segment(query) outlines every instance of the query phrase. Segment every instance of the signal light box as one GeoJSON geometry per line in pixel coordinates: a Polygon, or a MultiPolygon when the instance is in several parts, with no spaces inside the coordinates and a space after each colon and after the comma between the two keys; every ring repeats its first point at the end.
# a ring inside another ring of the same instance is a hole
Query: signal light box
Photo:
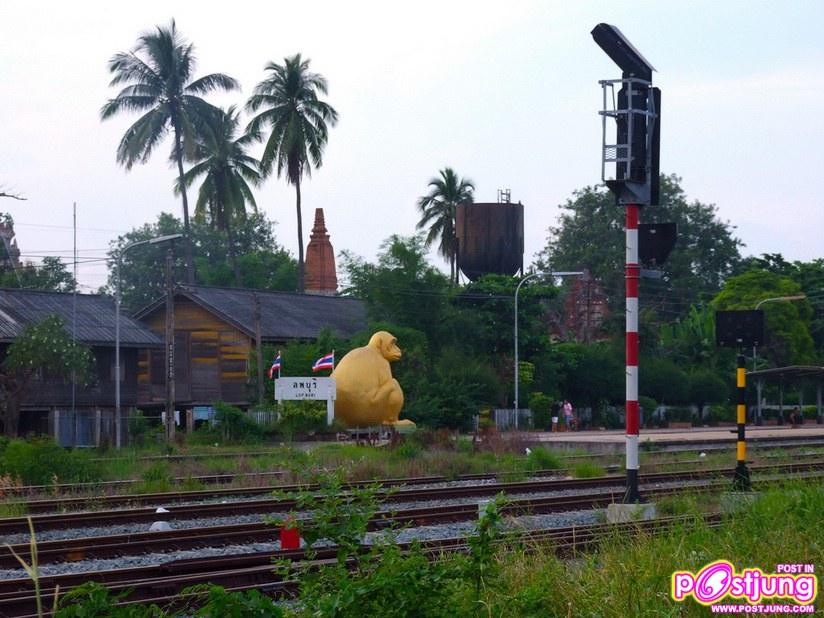
{"type": "Polygon", "coordinates": [[[760,346],[764,340],[764,312],[760,310],[731,310],[727,311],[718,311],[714,314],[716,319],[715,332],[717,345],[723,347],[745,347],[760,346]]]}

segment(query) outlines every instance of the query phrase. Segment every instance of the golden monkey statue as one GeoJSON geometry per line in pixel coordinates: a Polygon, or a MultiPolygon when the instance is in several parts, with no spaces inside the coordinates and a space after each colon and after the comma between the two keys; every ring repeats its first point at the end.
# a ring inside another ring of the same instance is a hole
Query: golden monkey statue
{"type": "Polygon", "coordinates": [[[397,380],[392,377],[390,363],[399,360],[402,354],[395,337],[386,331],[380,331],[373,334],[367,346],[353,349],[343,357],[331,375],[336,381],[335,417],[350,427],[368,427],[386,424],[403,427],[415,427],[410,420],[399,421],[399,416],[404,400],[403,391],[397,380]]]}

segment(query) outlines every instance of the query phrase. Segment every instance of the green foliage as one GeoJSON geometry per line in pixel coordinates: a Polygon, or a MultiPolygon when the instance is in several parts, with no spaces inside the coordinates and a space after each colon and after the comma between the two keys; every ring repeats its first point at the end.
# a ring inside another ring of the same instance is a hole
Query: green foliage
{"type": "MultiPolygon", "coordinates": [[[[40,265],[28,262],[15,272],[7,271],[0,272],[0,287],[59,292],[71,292],[77,287],[73,276],[68,270],[59,257],[51,256],[44,256],[40,265]]],[[[5,254],[5,248],[0,242],[0,253],[5,254]]]]}
{"type": "Polygon", "coordinates": [[[48,485],[54,483],[90,482],[99,480],[100,473],[96,466],[91,462],[89,453],[79,450],[68,451],[50,439],[43,438],[30,441],[16,439],[9,442],[0,456],[0,474],[7,474],[28,485],[48,485]]]}
{"type": "Polygon", "coordinates": [[[705,404],[712,403],[722,403],[726,401],[729,396],[730,390],[728,382],[723,379],[717,371],[706,369],[699,369],[692,372],[689,376],[689,400],[698,406],[699,415],[705,404]]]}
{"type": "Polygon", "coordinates": [[[118,605],[118,602],[128,596],[128,590],[115,594],[101,584],[94,582],[87,582],[71,590],[60,597],[58,612],[54,613],[55,618],[161,618],[168,615],[155,605],[148,606],[142,605],[118,605]]]}
{"type": "Polygon", "coordinates": [[[241,272],[237,257],[238,247],[235,238],[235,223],[245,220],[247,203],[256,213],[257,205],[249,183],[255,186],[261,182],[259,162],[247,153],[248,148],[257,139],[256,135],[248,133],[237,135],[240,122],[239,113],[233,105],[227,111],[218,110],[207,118],[208,128],[195,136],[195,143],[190,157],[195,163],[179,180],[176,190],[180,191],[182,182],[189,188],[198,178],[202,178],[195,209],[195,217],[208,222],[214,230],[226,233],[229,260],[234,272],[234,282],[238,287],[243,284],[241,272]]]}
{"type": "MultiPolygon", "coordinates": [[[[718,219],[716,206],[695,201],[690,202],[680,184],[682,179],[674,175],[661,175],[661,197],[659,206],[644,207],[644,221],[649,223],[669,221],[677,223],[678,235],[675,247],[663,266],[664,278],[660,281],[645,281],[643,296],[650,302],[663,299],[679,313],[685,312],[689,306],[716,293],[739,260],[740,241],[733,236],[733,226],[718,219]]],[[[587,270],[600,282],[607,293],[611,306],[616,307],[623,301],[624,227],[624,208],[615,205],[615,198],[605,186],[580,189],[561,207],[563,211],[558,226],[550,228],[546,247],[539,255],[538,270],[587,270]]]]}
{"type": "MultiPolygon", "coordinates": [[[[234,221],[233,232],[242,287],[255,289],[294,291],[297,281],[297,266],[295,260],[276,242],[273,223],[262,213],[252,213],[234,221]]],[[[121,282],[124,307],[135,312],[164,295],[164,270],[156,265],[164,263],[168,242],[155,245],[143,245],[123,254],[121,268],[121,282]]],[[[235,274],[229,259],[228,239],[226,233],[212,228],[210,222],[204,218],[194,218],[191,223],[194,258],[197,269],[196,283],[204,285],[227,286],[235,285],[235,274]]],[[[143,241],[160,236],[184,233],[183,223],[169,213],[161,213],[156,221],[131,230],[111,243],[108,253],[109,281],[104,291],[113,295],[116,288],[116,256],[127,244],[143,241]]],[[[186,280],[180,260],[175,262],[175,281],[186,280]]]]}
{"type": "MultiPolygon", "coordinates": [[[[260,169],[265,177],[275,172],[278,177],[285,176],[288,183],[296,187],[296,203],[299,221],[301,209],[300,183],[304,174],[310,176],[312,167],[319,168],[322,164],[323,152],[328,141],[328,129],[337,123],[338,113],[331,105],[321,99],[318,94],[327,94],[327,83],[324,77],[309,70],[310,60],[303,58],[300,53],[284,58],[283,65],[270,61],[264,69],[270,74],[256,85],[254,92],[246,104],[247,111],[258,112],[252,119],[247,129],[250,134],[261,136],[269,129],[260,163],[260,169]]],[[[303,293],[303,231],[298,225],[299,254],[298,291],[303,293]]]]}
{"type": "Polygon", "coordinates": [[[447,167],[439,171],[440,177],[433,177],[429,183],[430,190],[429,194],[418,199],[418,207],[421,217],[416,227],[420,230],[428,227],[425,245],[430,246],[438,241],[438,251],[450,264],[451,281],[458,283],[458,272],[456,267],[457,249],[457,239],[455,227],[456,209],[459,204],[473,202],[474,185],[471,180],[458,176],[451,167],[447,167]]]}
{"type": "MultiPolygon", "coordinates": [[[[153,432],[153,428],[148,419],[142,411],[138,410],[128,416],[128,426],[129,436],[133,444],[137,446],[144,446],[148,441],[153,432]]],[[[158,425],[155,429],[155,431],[163,432],[163,428],[158,425]]]]}
{"type": "Polygon", "coordinates": [[[533,424],[535,429],[545,429],[550,427],[551,423],[551,410],[553,402],[552,398],[540,392],[533,392],[529,398],[529,407],[533,414],[533,424]]]}
{"type": "Polygon", "coordinates": [[[479,602],[481,593],[486,588],[488,580],[494,580],[498,571],[495,558],[496,551],[494,544],[500,536],[502,521],[501,509],[507,503],[504,494],[499,494],[494,500],[487,502],[480,516],[476,529],[476,534],[468,538],[470,550],[467,573],[468,579],[472,582],[479,602]]]}
{"type": "Polygon", "coordinates": [[[321,432],[327,430],[326,419],[326,402],[314,401],[284,401],[281,407],[281,418],[276,427],[276,431],[291,439],[295,436],[321,432]]]}
{"type": "Polygon", "coordinates": [[[380,488],[377,484],[344,489],[343,475],[338,472],[317,475],[314,480],[319,487],[315,490],[290,493],[281,491],[273,492],[277,498],[295,500],[296,510],[284,518],[270,519],[270,523],[280,526],[291,526],[291,522],[299,519],[301,511],[311,511],[313,517],[309,523],[298,525],[302,537],[305,541],[307,555],[311,557],[314,553],[316,542],[323,540],[333,543],[337,548],[337,558],[339,566],[343,567],[349,557],[358,554],[369,522],[378,510],[380,505],[379,494],[380,488]]]}
{"type": "Polygon", "coordinates": [[[661,404],[684,403],[689,402],[689,383],[687,375],[674,363],[667,359],[641,358],[643,369],[639,375],[639,392],[654,399],[661,404]]]}
{"type": "Polygon", "coordinates": [[[558,453],[541,447],[534,447],[527,457],[527,469],[532,470],[561,469],[563,466],[563,461],[558,453]]]}
{"type": "Polygon", "coordinates": [[[244,618],[258,616],[262,618],[279,618],[285,615],[284,610],[271,599],[255,589],[231,592],[220,586],[208,585],[197,585],[184,590],[182,595],[191,595],[197,599],[197,607],[191,611],[191,616],[202,618],[244,618]]]}
{"type": "Polygon", "coordinates": [[[623,361],[610,346],[603,344],[594,344],[587,346],[575,343],[564,343],[553,346],[551,350],[551,357],[556,365],[558,374],[558,388],[564,399],[568,399],[577,407],[588,406],[595,408],[601,407],[603,401],[616,402],[623,401],[625,381],[624,380],[623,361]]]}
{"type": "Polygon", "coordinates": [[[131,491],[136,494],[145,493],[159,493],[172,491],[175,479],[168,462],[166,461],[157,461],[150,464],[150,466],[144,470],[140,476],[141,481],[130,488],[131,491]]]}
{"type": "Polygon", "coordinates": [[[341,268],[345,273],[348,284],[343,293],[364,299],[371,318],[375,320],[389,321],[425,333],[430,345],[438,344],[444,331],[444,320],[449,311],[450,284],[448,279],[436,269],[427,263],[425,243],[421,235],[406,237],[392,235],[381,245],[377,264],[371,264],[347,251],[342,252],[341,268]],[[427,310],[421,311],[423,302],[427,310]]]}
{"type": "Polygon", "coordinates": [[[241,409],[222,402],[214,402],[215,412],[216,429],[219,433],[224,443],[243,442],[256,441],[262,439],[262,431],[259,425],[249,418],[249,416],[241,409]]]}
{"type": "Polygon", "coordinates": [[[665,417],[667,421],[680,422],[691,422],[695,419],[695,415],[692,409],[686,406],[672,406],[666,408],[665,417]]]}
{"type": "Polygon", "coordinates": [[[572,475],[576,478],[590,478],[605,476],[605,471],[603,467],[594,462],[588,460],[584,460],[574,464],[572,468],[572,475]]]}
{"type": "Polygon", "coordinates": [[[679,317],[673,322],[661,325],[660,338],[660,352],[682,367],[710,367],[722,370],[730,366],[733,361],[734,351],[726,349],[718,349],[715,343],[715,309],[709,305],[697,306],[693,305],[686,315],[679,317]]]}
{"type": "Polygon", "coordinates": [[[406,417],[432,428],[444,427],[452,429],[464,429],[470,426],[472,418],[485,405],[493,404],[500,398],[500,385],[493,371],[486,365],[475,359],[469,358],[455,349],[444,349],[432,373],[420,387],[420,396],[412,400],[406,407],[406,417]]]}
{"type": "Polygon", "coordinates": [[[2,366],[5,371],[25,375],[40,370],[66,378],[74,371],[78,381],[82,383],[89,378],[92,366],[92,355],[88,348],[74,342],[66,330],[62,319],[58,316],[52,315],[35,324],[30,325],[9,346],[2,366]]]}

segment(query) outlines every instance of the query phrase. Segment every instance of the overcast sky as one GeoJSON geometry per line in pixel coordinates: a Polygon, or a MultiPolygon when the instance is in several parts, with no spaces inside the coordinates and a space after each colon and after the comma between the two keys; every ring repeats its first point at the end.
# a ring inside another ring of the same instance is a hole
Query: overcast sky
{"type": "MultiPolygon", "coordinates": [[[[592,40],[589,32],[599,21],[617,25],[658,71],[653,78],[663,92],[661,171],[680,175],[689,197],[718,205],[720,217],[733,223],[748,255],[779,251],[791,260],[819,258],[824,220],[820,178],[824,160],[824,39],[821,35],[824,1],[722,2],[452,2],[260,2],[213,6],[192,2],[23,2],[3,0],[0,14],[0,186],[27,196],[27,202],[0,201],[0,208],[15,217],[18,242],[24,256],[72,254],[72,203],[77,202],[78,246],[81,257],[103,257],[111,239],[168,211],[180,216],[180,204],[171,191],[174,173],[167,163],[168,141],[149,163],[127,173],[115,163],[116,144],[135,116],[99,122],[99,108],[115,91],[108,88],[107,61],[114,52],[129,50],[143,31],[175,18],[180,31],[197,46],[197,75],[221,71],[240,79],[242,92],[209,99],[218,104],[243,103],[263,74],[264,63],[301,51],[329,81],[328,101],[340,112],[340,123],[332,130],[322,166],[302,188],[306,240],[315,207],[323,207],[335,252],[346,248],[371,260],[387,235],[413,233],[418,216],[414,203],[440,168],[450,166],[476,183],[476,201],[495,201],[498,188],[511,188],[513,200],[525,204],[526,264],[545,245],[546,231],[573,190],[600,180],[600,79],[619,77],[619,71],[592,40]]],[[[296,254],[294,189],[274,177],[257,192],[258,204],[277,223],[277,241],[296,254]]],[[[86,291],[106,283],[105,264],[82,264],[78,276],[86,291]]]]}

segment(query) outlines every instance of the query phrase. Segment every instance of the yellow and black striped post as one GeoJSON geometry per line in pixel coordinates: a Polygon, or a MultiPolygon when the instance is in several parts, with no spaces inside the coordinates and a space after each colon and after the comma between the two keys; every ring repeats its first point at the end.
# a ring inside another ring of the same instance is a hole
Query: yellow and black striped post
{"type": "Polygon", "coordinates": [[[737,357],[737,372],[736,376],[737,396],[737,463],[734,476],[733,484],[735,489],[739,491],[751,491],[751,486],[750,476],[746,463],[746,441],[745,437],[746,415],[746,381],[745,358],[742,354],[737,357]]]}

